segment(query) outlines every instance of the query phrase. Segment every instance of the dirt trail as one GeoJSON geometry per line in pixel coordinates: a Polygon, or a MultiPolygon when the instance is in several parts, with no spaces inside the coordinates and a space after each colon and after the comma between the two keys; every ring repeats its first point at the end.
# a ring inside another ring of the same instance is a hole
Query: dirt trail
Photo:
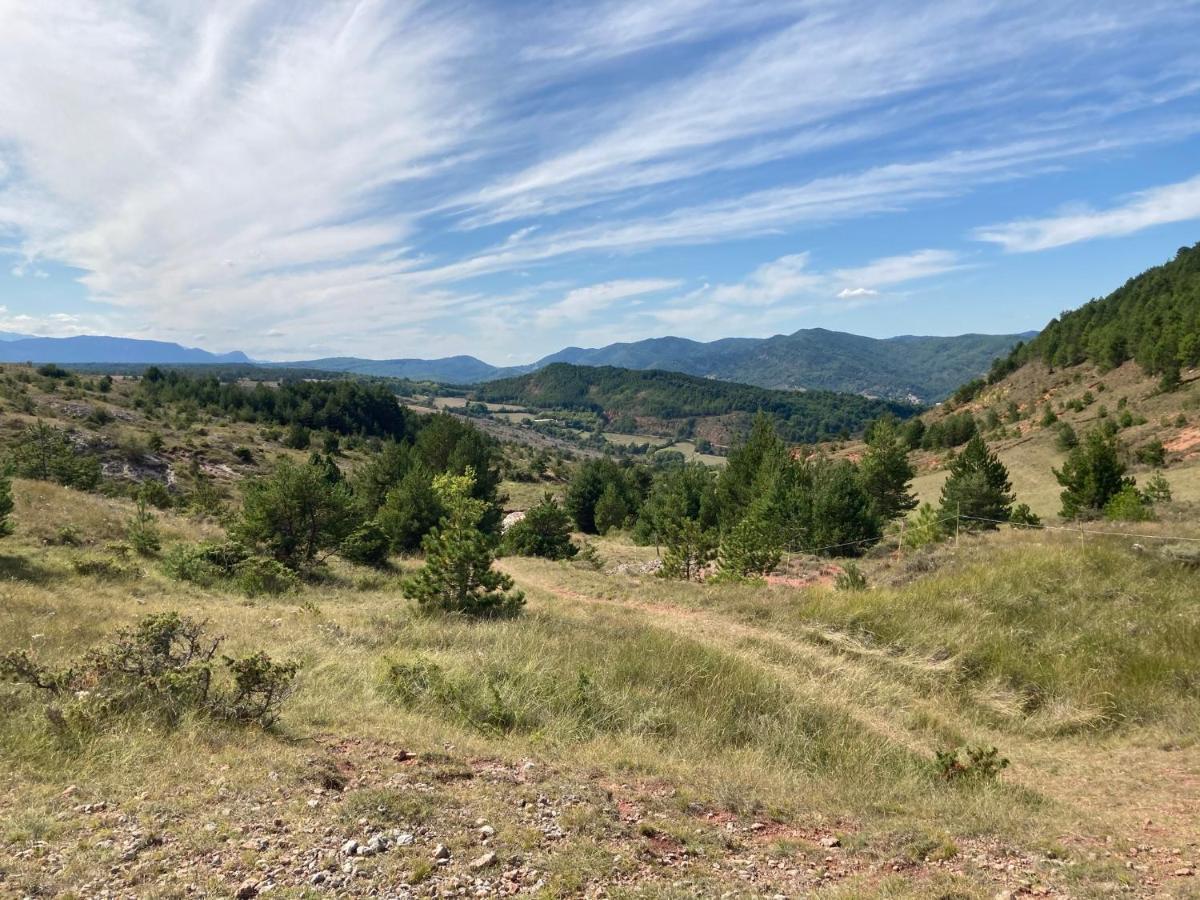
{"type": "MultiPolygon", "coordinates": [[[[1089,859],[1111,859],[1149,896],[1193,896],[1184,885],[1200,888],[1200,753],[1177,747],[1118,743],[1091,736],[1076,738],[1036,738],[971,723],[972,740],[995,744],[1020,762],[1005,776],[1062,807],[1073,822],[1073,831],[1061,839],[1089,859]]],[[[863,645],[848,635],[816,626],[793,627],[787,632],[746,623],[714,611],[687,606],[584,593],[564,586],[556,570],[521,566],[519,583],[557,598],[594,606],[630,610],[653,619],[654,625],[716,647],[767,670],[797,692],[834,705],[873,732],[920,754],[930,753],[929,738],[907,725],[919,710],[934,714],[946,712],[946,696],[939,683],[954,667],[954,659],[936,660],[863,645]]]]}

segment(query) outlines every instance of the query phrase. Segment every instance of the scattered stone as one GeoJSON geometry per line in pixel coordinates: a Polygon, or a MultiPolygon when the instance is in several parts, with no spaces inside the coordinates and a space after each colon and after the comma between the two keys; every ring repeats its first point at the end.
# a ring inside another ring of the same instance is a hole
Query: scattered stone
{"type": "Polygon", "coordinates": [[[479,829],[481,837],[486,840],[494,836],[496,832],[494,827],[484,823],[479,829]]]}
{"type": "Polygon", "coordinates": [[[239,886],[235,894],[236,900],[250,900],[259,894],[258,884],[253,881],[247,880],[239,886]]]}
{"type": "Polygon", "coordinates": [[[841,846],[840,839],[835,836],[828,836],[820,839],[820,846],[827,848],[835,848],[841,846]]]}
{"type": "Polygon", "coordinates": [[[497,860],[497,853],[490,851],[469,862],[469,867],[473,870],[481,870],[489,867],[495,864],[497,860]]]}
{"type": "Polygon", "coordinates": [[[433,855],[434,859],[439,860],[449,860],[451,857],[451,851],[445,845],[438,843],[435,848],[433,855]]]}
{"type": "Polygon", "coordinates": [[[353,839],[349,839],[341,846],[341,853],[348,856],[356,853],[358,846],[358,842],[353,839]]]}

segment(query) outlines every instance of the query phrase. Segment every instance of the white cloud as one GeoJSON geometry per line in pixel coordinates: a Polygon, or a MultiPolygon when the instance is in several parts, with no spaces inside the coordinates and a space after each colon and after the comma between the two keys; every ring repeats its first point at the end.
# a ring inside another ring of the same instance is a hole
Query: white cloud
{"type": "MultiPolygon", "coordinates": [[[[800,154],[807,134],[810,149],[895,132],[912,133],[917,123],[942,119],[950,112],[986,113],[988,140],[995,142],[999,125],[1010,125],[1009,133],[1064,132],[1051,122],[1032,123],[1025,108],[1009,123],[1004,118],[1032,93],[1054,93],[1060,117],[1076,102],[1093,105],[1098,89],[1123,98],[1132,95],[1129,81],[1105,86],[1096,78],[1082,79],[1062,61],[1063,52],[1088,56],[1172,14],[1161,6],[1125,8],[1116,16],[1103,9],[1065,11],[1054,3],[1017,2],[1001,6],[985,3],[944,4],[915,11],[906,3],[842,5],[814,2],[789,26],[729,49],[699,68],[605,109],[570,147],[462,197],[462,204],[482,210],[473,221],[482,224],[576,208],[628,190],[700,175],[748,153],[756,162],[800,154]],[[1007,77],[1017,59],[1022,67],[1022,79],[1007,77]],[[778,153],[763,152],[774,142],[778,153]],[[938,92],[934,102],[922,92],[938,92]]],[[[1098,109],[1092,115],[1093,128],[1106,115],[1098,109]]],[[[1195,71],[1191,68],[1179,75],[1184,84],[1195,71]]],[[[678,11],[692,4],[668,4],[678,11]]],[[[1195,23],[1187,11],[1175,14],[1195,23]]]]}
{"type": "MultiPolygon", "coordinates": [[[[429,355],[461,350],[525,351],[536,328],[553,337],[606,309],[605,328],[652,327],[651,306],[682,316],[664,295],[696,272],[673,257],[648,280],[621,271],[619,255],[685,245],[713,245],[723,264],[754,258],[755,250],[715,245],[905,209],[1105,152],[1197,133],[1200,57],[1187,51],[1200,11],[1194,4],[1022,0],[934,5],[876,0],[849,6],[825,0],[663,0],[534,5],[518,16],[504,3],[433,4],[416,0],[175,0],[171,3],[0,0],[0,252],[36,278],[50,261],[75,268],[109,330],[186,341],[202,331],[221,349],[242,348],[261,356],[311,355],[314,348],[379,355],[429,355]],[[526,271],[560,286],[517,296],[502,279],[464,286],[470,278],[526,271]],[[672,285],[638,294],[619,293],[641,282],[672,285]],[[584,270],[598,285],[570,289],[584,270]]],[[[707,289],[707,309],[749,317],[802,297],[887,288],[886,273],[811,272],[803,255],[768,261],[744,280],[707,289]]]]}
{"type": "Polygon", "coordinates": [[[8,161],[21,176],[0,188],[0,221],[18,229],[27,259],[61,259],[81,269],[92,297],[152,316],[162,328],[193,332],[195,322],[223,318],[244,325],[320,311],[336,298],[343,321],[369,309],[379,299],[404,297],[393,282],[411,265],[402,254],[413,227],[411,216],[394,211],[379,215],[381,191],[400,197],[463,143],[479,113],[457,84],[453,65],[474,35],[470,21],[443,21],[410,4],[298,4],[280,15],[263,3],[172,5],[154,11],[139,4],[95,10],[91,4],[67,2],[51,10],[35,3],[9,3],[0,35],[0,146],[17,148],[8,161]]]}
{"type": "Polygon", "coordinates": [[[831,274],[834,280],[847,286],[861,286],[854,289],[864,293],[878,293],[875,289],[927,278],[957,270],[963,267],[957,252],[940,249],[923,249],[912,253],[877,259],[861,267],[837,269],[831,274]]]}
{"type": "Polygon", "coordinates": [[[562,300],[539,311],[536,317],[537,324],[542,327],[551,327],[565,323],[577,323],[590,318],[621,300],[658,293],[678,287],[682,282],[676,279],[628,279],[607,282],[574,289],[568,292],[562,300]]]}
{"type": "Polygon", "coordinates": [[[925,249],[910,254],[881,258],[855,269],[818,270],[811,267],[809,253],[787,255],[757,268],[741,281],[702,287],[652,313],[655,320],[669,328],[684,328],[690,337],[707,337],[751,333],[773,333],[794,324],[801,314],[822,308],[830,298],[862,302],[882,295],[881,288],[922,280],[962,268],[958,255],[947,250],[925,249]]]}
{"type": "Polygon", "coordinates": [[[978,228],[973,233],[974,239],[999,244],[1008,252],[1033,252],[1090,240],[1128,235],[1157,225],[1200,219],[1200,175],[1185,181],[1156,187],[1132,195],[1123,204],[1104,210],[1082,209],[1040,219],[1028,219],[978,228]]]}

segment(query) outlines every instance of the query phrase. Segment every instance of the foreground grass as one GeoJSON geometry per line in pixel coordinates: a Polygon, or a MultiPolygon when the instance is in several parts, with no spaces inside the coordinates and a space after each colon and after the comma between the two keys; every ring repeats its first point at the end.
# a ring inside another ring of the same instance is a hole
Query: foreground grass
{"type": "MultiPolygon", "coordinates": [[[[47,660],[67,661],[148,612],[175,610],[208,621],[233,653],[257,649],[302,662],[297,690],[275,732],[246,731],[191,718],[170,732],[126,716],[82,735],[54,728],[27,689],[0,686],[0,892],[90,895],[111,882],[129,896],[229,895],[247,880],[276,884],[286,897],[316,891],[310,877],[327,872],[344,893],[365,894],[477,889],[500,890],[500,868],[526,893],[571,896],[607,883],[611,895],[690,896],[826,893],[832,896],[992,896],[999,888],[1044,885],[1076,895],[1185,890],[1189,879],[1171,875],[1195,854],[1195,745],[1200,714],[1200,608],[1191,573],[1117,542],[1087,546],[1016,533],[970,542],[922,566],[936,571],[897,587],[854,593],[744,585],[683,585],[532,560],[504,561],[530,599],[519,620],[476,623],[420,617],[398,596],[395,577],[335,566],[325,581],[283,598],[256,599],[169,582],[145,559],[140,577],[100,578],[75,574],[72,559],[102,549],[127,511],[119,503],[20,482],[18,512],[39,507],[69,517],[90,547],[47,545],[44,525],[23,526],[0,550],[0,649],[28,648],[47,660]],[[948,785],[930,765],[934,749],[979,743],[996,745],[1014,764],[998,781],[948,785]],[[336,849],[370,825],[413,831],[414,845],[349,865],[336,849]],[[1159,822],[1153,845],[1181,853],[1146,876],[1123,866],[1125,849],[1148,843],[1141,822],[1159,822]],[[478,851],[480,818],[496,828],[497,872],[472,873],[464,863],[478,851]],[[430,867],[434,842],[454,848],[450,866],[430,867]]],[[[172,540],[196,540],[213,527],[167,516],[162,522],[172,540]]],[[[873,562],[877,582],[909,561],[873,562]]],[[[619,540],[607,539],[601,552],[621,557],[619,540]]]]}

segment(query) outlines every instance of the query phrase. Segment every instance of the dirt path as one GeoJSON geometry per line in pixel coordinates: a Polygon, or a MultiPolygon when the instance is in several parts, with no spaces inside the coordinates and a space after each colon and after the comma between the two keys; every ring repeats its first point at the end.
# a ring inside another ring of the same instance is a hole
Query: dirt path
{"type": "MultiPolygon", "coordinates": [[[[1040,739],[972,723],[972,739],[1004,747],[1006,753],[1022,761],[1004,776],[1059,806],[1072,826],[1060,841],[1090,862],[1109,865],[1141,896],[1200,896],[1200,753],[1192,749],[1157,744],[1148,739],[1121,740],[1092,737],[1040,739]]],[[[846,634],[812,625],[783,631],[747,623],[715,611],[661,602],[647,602],[585,593],[565,586],[561,580],[567,574],[545,567],[520,566],[519,582],[551,597],[593,607],[624,609],[647,618],[653,625],[721,649],[766,670],[801,695],[835,705],[867,729],[917,753],[930,753],[928,736],[910,728],[915,714],[946,712],[945,677],[955,669],[953,659],[937,660],[864,646],[846,634]]],[[[569,604],[557,611],[572,615],[569,604]]]]}

